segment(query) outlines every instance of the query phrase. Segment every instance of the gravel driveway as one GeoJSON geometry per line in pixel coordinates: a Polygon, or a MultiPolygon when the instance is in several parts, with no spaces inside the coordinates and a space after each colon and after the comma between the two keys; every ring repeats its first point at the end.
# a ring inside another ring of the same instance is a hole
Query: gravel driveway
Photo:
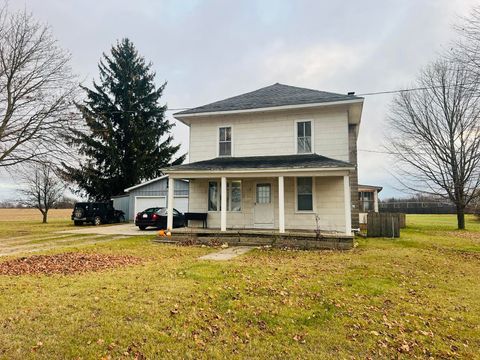
{"type": "Polygon", "coordinates": [[[66,230],[57,233],[72,234],[84,234],[107,235],[116,235],[135,236],[156,235],[157,229],[153,228],[142,231],[137,227],[133,224],[128,223],[128,224],[107,225],[101,226],[95,226],[87,225],[79,226],[72,230],[66,230]]]}

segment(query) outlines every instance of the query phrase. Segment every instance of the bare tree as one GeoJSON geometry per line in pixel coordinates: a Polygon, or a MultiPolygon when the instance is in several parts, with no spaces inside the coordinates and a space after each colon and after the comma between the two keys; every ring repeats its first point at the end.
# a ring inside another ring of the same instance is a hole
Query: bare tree
{"type": "Polygon", "coordinates": [[[49,163],[37,163],[30,166],[22,172],[21,176],[25,186],[19,191],[22,195],[22,203],[30,207],[36,208],[42,213],[43,219],[43,223],[47,223],[48,211],[52,208],[62,199],[66,186],[55,173],[54,168],[49,163]]]}
{"type": "Polygon", "coordinates": [[[445,60],[440,60],[430,65],[421,73],[416,85],[420,90],[402,92],[394,99],[389,120],[389,143],[386,147],[398,160],[395,164],[399,181],[409,190],[440,196],[453,202],[456,208],[458,229],[465,229],[464,209],[478,196],[480,180],[480,127],[479,76],[475,76],[460,63],[456,63],[445,60]]]}
{"type": "Polygon", "coordinates": [[[468,17],[462,17],[460,22],[454,26],[458,36],[450,50],[447,56],[462,64],[466,68],[475,76],[480,72],[480,6],[478,6],[473,8],[468,17]]]}
{"type": "Polygon", "coordinates": [[[38,22],[27,11],[11,12],[5,4],[0,10],[0,167],[15,165],[27,161],[44,160],[46,156],[62,158],[68,149],[63,140],[65,134],[72,125],[73,116],[71,114],[73,96],[77,88],[69,66],[70,55],[59,47],[48,27],[38,22]]]}

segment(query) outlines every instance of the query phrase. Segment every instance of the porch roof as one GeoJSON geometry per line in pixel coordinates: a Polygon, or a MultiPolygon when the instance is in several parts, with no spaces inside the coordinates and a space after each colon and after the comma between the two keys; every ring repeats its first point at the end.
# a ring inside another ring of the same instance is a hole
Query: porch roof
{"type": "Polygon", "coordinates": [[[165,173],[186,172],[209,172],[213,171],[218,172],[227,171],[270,170],[315,169],[342,170],[354,169],[354,165],[350,163],[330,158],[316,154],[301,154],[297,155],[262,156],[244,157],[219,157],[212,159],[187,164],[179,165],[164,169],[165,173]]]}

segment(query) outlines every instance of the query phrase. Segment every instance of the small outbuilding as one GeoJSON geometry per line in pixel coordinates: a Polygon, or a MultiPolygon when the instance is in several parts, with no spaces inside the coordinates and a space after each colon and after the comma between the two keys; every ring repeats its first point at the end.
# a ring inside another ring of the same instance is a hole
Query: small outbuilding
{"type": "MultiPolygon", "coordinates": [[[[168,174],[128,188],[124,190],[126,194],[118,196],[112,197],[115,209],[123,210],[128,216],[128,220],[134,220],[135,214],[150,207],[167,207],[168,181],[168,174]]],[[[188,180],[176,179],[174,182],[174,208],[183,213],[188,211],[189,195],[189,184],[188,180]]]]}
{"type": "Polygon", "coordinates": [[[359,202],[359,216],[360,224],[366,224],[369,211],[370,212],[379,212],[378,198],[378,194],[383,188],[379,186],[366,185],[362,185],[358,184],[359,202]]]}

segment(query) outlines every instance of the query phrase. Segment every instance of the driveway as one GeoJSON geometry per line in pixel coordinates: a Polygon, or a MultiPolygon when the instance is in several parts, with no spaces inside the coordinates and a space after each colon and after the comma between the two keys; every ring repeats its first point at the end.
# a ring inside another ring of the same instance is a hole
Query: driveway
{"type": "Polygon", "coordinates": [[[72,234],[84,234],[107,235],[114,235],[135,236],[156,235],[157,229],[153,228],[142,231],[137,227],[133,224],[128,223],[128,224],[109,225],[101,226],[92,226],[88,225],[80,226],[72,230],[66,230],[57,233],[72,234]]]}

